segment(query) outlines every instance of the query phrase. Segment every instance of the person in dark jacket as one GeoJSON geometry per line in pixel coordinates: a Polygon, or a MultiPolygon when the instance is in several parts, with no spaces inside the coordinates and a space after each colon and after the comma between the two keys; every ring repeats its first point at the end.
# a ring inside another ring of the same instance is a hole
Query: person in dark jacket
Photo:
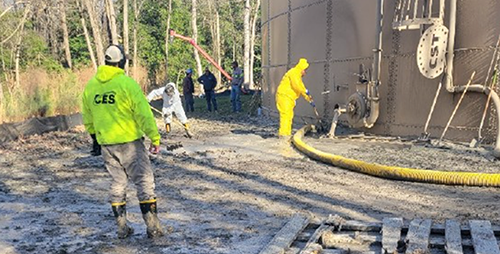
{"type": "Polygon", "coordinates": [[[194,100],[193,96],[194,90],[194,83],[192,79],[192,69],[190,68],[186,70],[186,76],[183,81],[183,93],[185,100],[185,107],[187,112],[194,112],[194,100]]]}
{"type": "Polygon", "coordinates": [[[204,89],[205,94],[207,103],[207,108],[210,113],[212,110],[212,105],[215,112],[217,112],[217,104],[215,96],[215,92],[214,90],[217,84],[217,80],[215,76],[211,73],[208,67],[207,67],[204,74],[198,78],[198,82],[202,84],[204,89]]]}

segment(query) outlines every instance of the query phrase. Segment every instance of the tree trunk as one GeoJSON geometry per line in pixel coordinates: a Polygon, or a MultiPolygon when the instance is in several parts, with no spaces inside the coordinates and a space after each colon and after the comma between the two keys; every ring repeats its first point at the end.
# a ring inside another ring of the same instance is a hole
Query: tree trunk
{"type": "Polygon", "coordinates": [[[252,19],[251,37],[250,40],[251,43],[250,48],[250,73],[249,77],[250,89],[255,89],[254,76],[254,71],[255,51],[255,44],[256,30],[256,26],[258,18],[259,10],[261,2],[260,0],[255,0],[257,1],[256,6],[253,18],[252,19]]]}
{"type": "Polygon", "coordinates": [[[80,18],[83,29],[86,42],[89,53],[91,60],[93,66],[96,71],[97,69],[97,65],[94,52],[92,46],[92,45],[89,34],[88,32],[84,14],[84,11],[81,5],[80,4],[80,0],[77,1],[77,6],[80,13],[80,18]]]}
{"type": "MultiPolygon", "coordinates": [[[[193,37],[192,37],[195,43],[197,43],[198,32],[197,27],[197,0],[192,0],[192,23],[193,37]]],[[[201,62],[199,54],[197,50],[195,48],[194,51],[194,55],[196,62],[197,75],[199,76],[203,73],[202,70],[201,62]]]]}
{"type": "MultiPolygon", "coordinates": [[[[212,50],[214,55],[214,59],[217,63],[220,67],[221,66],[220,41],[220,26],[219,22],[220,22],[218,7],[216,0],[211,0],[208,4],[210,16],[214,16],[210,20],[210,29],[212,40],[212,50]]],[[[222,75],[220,70],[215,70],[214,72],[218,82],[218,84],[221,84],[221,79],[222,75]]]]}
{"type": "Polygon", "coordinates": [[[107,8],[106,9],[108,12],[110,32],[112,43],[113,44],[117,45],[119,43],[118,38],[117,28],[116,21],[116,16],[114,8],[114,4],[113,4],[112,0],[106,0],[106,4],[107,8]]]}
{"type": "MultiPolygon", "coordinates": [[[[215,33],[216,37],[215,44],[216,51],[215,52],[217,58],[217,62],[220,67],[221,65],[221,47],[220,28],[220,19],[217,2],[215,1],[214,0],[215,4],[215,33]]],[[[220,85],[221,83],[222,85],[222,75],[220,71],[218,71],[217,74],[217,79],[220,85]]]]}
{"type": "Polygon", "coordinates": [[[250,26],[250,19],[251,9],[250,0],[245,0],[244,19],[244,57],[243,61],[244,73],[244,85],[245,89],[249,89],[250,73],[250,33],[251,35],[250,26]]]}
{"type": "Polygon", "coordinates": [[[97,16],[94,9],[93,5],[90,0],[83,0],[85,4],[89,17],[90,22],[92,29],[94,40],[95,40],[97,60],[98,60],[98,65],[104,64],[104,50],[101,35],[101,30],[99,25],[97,21],[97,16]]]}
{"type": "Polygon", "coordinates": [[[24,26],[27,18],[30,11],[30,6],[28,5],[26,6],[25,7],[25,11],[22,19],[20,22],[20,27],[18,35],[18,39],[15,46],[15,83],[18,88],[20,84],[20,69],[19,67],[21,46],[23,39],[24,26]]]}
{"type": "MultiPolygon", "coordinates": [[[[129,55],[129,32],[128,17],[128,0],[123,0],[123,40],[124,50],[127,56],[129,55]]],[[[129,65],[128,60],[125,65],[125,71],[128,75],[129,71],[129,65]]]]}
{"type": "MultiPolygon", "coordinates": [[[[2,108],[2,106],[4,99],[4,94],[3,85],[0,81],[0,108],[2,108]]],[[[6,69],[5,62],[4,58],[1,58],[2,66],[2,71],[5,75],[6,73],[6,69]]],[[[3,54],[4,52],[3,46],[1,43],[0,46],[0,55],[5,55],[3,54]]],[[[2,121],[4,120],[0,119],[0,123],[4,122],[2,121]]],[[[7,81],[7,79],[4,80],[7,81]]],[[[1,19],[1,15],[0,17],[1,19]]],[[[1,117],[1,113],[0,115],[1,117]]]]}
{"type": "Polygon", "coordinates": [[[59,31],[58,27],[59,23],[57,19],[58,17],[53,13],[51,13],[51,8],[46,8],[48,17],[47,16],[48,24],[47,23],[48,31],[48,35],[50,43],[50,47],[52,55],[55,59],[59,59],[59,43],[58,41],[59,31]]]}
{"type": "Polygon", "coordinates": [[[165,77],[166,81],[168,81],[168,77],[169,61],[168,63],[169,57],[169,52],[170,32],[170,23],[172,11],[172,0],[169,0],[168,5],[168,9],[167,24],[165,42],[165,77]]]}
{"type": "Polygon", "coordinates": [[[72,61],[70,48],[69,39],[69,35],[67,26],[66,15],[65,5],[64,0],[59,0],[59,4],[61,15],[61,20],[62,24],[61,25],[63,32],[63,44],[65,52],[66,62],[68,67],[72,69],[72,61]]]}
{"type": "Polygon", "coordinates": [[[133,35],[133,74],[132,74],[134,79],[137,79],[137,66],[139,65],[138,52],[137,40],[138,20],[140,11],[138,6],[137,4],[137,0],[133,0],[134,16],[133,35]]]}

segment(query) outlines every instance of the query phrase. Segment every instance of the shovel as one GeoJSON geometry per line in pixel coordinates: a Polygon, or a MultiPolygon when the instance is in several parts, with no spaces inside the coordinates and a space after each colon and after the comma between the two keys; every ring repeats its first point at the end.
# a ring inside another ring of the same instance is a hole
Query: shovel
{"type": "Polygon", "coordinates": [[[313,108],[315,115],[317,119],[317,122],[315,126],[316,127],[316,131],[319,133],[323,133],[325,130],[323,122],[320,117],[318,112],[316,106],[313,106],[313,108]]]}

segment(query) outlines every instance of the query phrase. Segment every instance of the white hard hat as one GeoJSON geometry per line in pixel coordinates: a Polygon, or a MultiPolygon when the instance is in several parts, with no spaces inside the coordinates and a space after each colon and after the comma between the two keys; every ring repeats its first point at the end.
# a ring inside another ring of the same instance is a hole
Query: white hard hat
{"type": "Polygon", "coordinates": [[[111,45],[106,49],[105,56],[105,60],[110,63],[118,63],[124,59],[125,57],[122,50],[119,46],[115,45],[111,45]]]}

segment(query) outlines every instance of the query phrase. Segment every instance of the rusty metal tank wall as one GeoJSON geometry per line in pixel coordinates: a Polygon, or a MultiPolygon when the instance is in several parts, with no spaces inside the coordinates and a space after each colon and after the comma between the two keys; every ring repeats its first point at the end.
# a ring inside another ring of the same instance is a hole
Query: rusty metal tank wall
{"type": "MultiPolygon", "coordinates": [[[[349,96],[355,92],[358,79],[359,65],[364,64],[366,68],[372,68],[373,54],[372,50],[376,42],[376,0],[264,0],[262,4],[263,74],[263,105],[276,116],[275,93],[283,74],[302,57],[308,58],[311,65],[303,81],[314,97],[321,113],[329,120],[332,116],[332,109],[335,104],[346,104],[349,96]]],[[[380,96],[380,116],[374,127],[365,131],[379,134],[409,136],[420,135],[423,131],[425,123],[441,77],[431,80],[424,77],[419,73],[416,61],[416,49],[421,34],[421,30],[393,30],[391,25],[397,0],[385,0],[383,35],[380,96]]],[[[473,71],[477,71],[474,83],[483,83],[490,64],[497,38],[500,34],[500,1],[484,0],[458,0],[454,66],[454,85],[465,85],[473,71]]],[[[455,140],[469,141],[476,136],[479,124],[486,100],[486,95],[468,92],[458,111],[446,137],[455,140]]],[[[461,94],[450,94],[442,87],[433,117],[430,123],[429,132],[435,137],[441,134],[461,94]]],[[[295,111],[295,121],[299,123],[314,116],[311,107],[302,99],[298,99],[295,111]]],[[[495,140],[496,119],[493,114],[489,114],[485,126],[489,141],[495,140]]],[[[445,25],[448,26],[449,18],[446,8],[445,25]]]]}

